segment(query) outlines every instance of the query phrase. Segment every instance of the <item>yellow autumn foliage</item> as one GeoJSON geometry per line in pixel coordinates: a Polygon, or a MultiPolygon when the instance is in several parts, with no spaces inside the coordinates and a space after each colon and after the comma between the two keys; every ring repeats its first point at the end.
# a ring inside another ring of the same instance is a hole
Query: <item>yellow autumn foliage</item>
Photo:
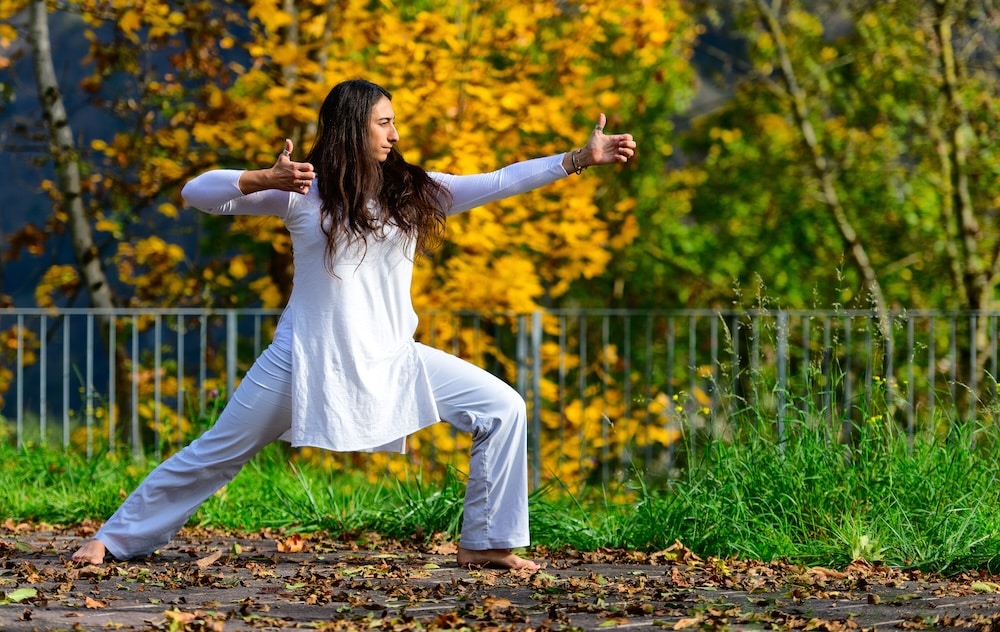
{"type": "MultiPolygon", "coordinates": [[[[99,229],[119,239],[113,258],[118,281],[128,286],[131,304],[156,306],[198,304],[281,307],[288,282],[276,275],[292,248],[279,221],[266,218],[201,218],[185,207],[176,190],[191,175],[215,167],[249,168],[270,166],[286,138],[294,139],[296,158],[310,149],[319,105],[335,82],[365,76],[392,91],[404,157],[431,170],[462,174],[494,170],[513,161],[565,152],[584,145],[601,111],[608,116],[608,132],[631,131],[652,156],[669,155],[669,142],[643,137],[633,124],[648,112],[650,90],[663,90],[664,74],[677,73],[698,30],[679,0],[527,2],[432,0],[341,0],[333,6],[308,0],[193,3],[147,0],[140,9],[126,0],[69,0],[66,5],[87,23],[94,59],[136,78],[140,93],[121,101],[125,109],[145,110],[137,128],[92,140],[89,147],[106,161],[105,179],[93,182],[135,200],[154,200],[158,218],[179,223],[212,222],[216,242],[240,246],[195,269],[187,253],[158,234],[137,235],[109,209],[100,214],[99,229]],[[168,67],[141,71],[135,52],[146,44],[168,46],[168,67]],[[127,45],[121,56],[107,54],[102,27],[127,45]]],[[[660,167],[640,164],[592,169],[533,192],[450,218],[444,248],[417,263],[412,296],[418,312],[474,310],[485,314],[532,312],[558,303],[579,283],[602,275],[615,252],[630,244],[637,234],[634,196],[615,182],[629,170],[660,167]]],[[[621,454],[640,437],[663,443],[669,436],[638,432],[645,411],[626,403],[610,384],[599,393],[566,394],[548,376],[557,369],[600,375],[604,354],[584,361],[548,342],[543,347],[543,427],[560,441],[546,441],[545,473],[570,481],[585,478],[595,465],[584,457],[595,449],[621,454]]],[[[418,337],[512,376],[518,368],[489,335],[459,318],[423,318],[418,337]]],[[[469,440],[442,423],[410,439],[413,462],[460,462],[469,440]]],[[[53,295],[76,281],[70,270],[54,267],[39,287],[39,304],[53,304],[53,295]]],[[[171,433],[190,428],[183,412],[142,410],[143,420],[159,419],[171,433]]],[[[168,374],[142,373],[141,397],[150,396],[149,382],[157,378],[161,389],[180,390],[168,374]]],[[[84,85],[98,87],[111,73],[97,69],[84,85]]],[[[564,325],[545,317],[546,336],[556,336],[564,325]]],[[[497,327],[518,330],[517,318],[498,317],[497,327]]],[[[373,461],[398,470],[400,462],[376,456],[373,461]]],[[[0,43],[17,36],[0,27],[0,43]]]]}
{"type": "MultiPolygon", "coordinates": [[[[611,2],[584,2],[565,5],[486,3],[473,12],[459,2],[430,2],[417,11],[401,3],[385,2],[373,10],[367,2],[341,2],[335,14],[326,14],[303,2],[289,15],[271,1],[251,3],[256,40],[243,43],[262,65],[282,70],[291,80],[275,81],[275,75],[251,71],[237,80],[227,101],[234,110],[227,120],[232,133],[220,134],[195,126],[193,136],[203,142],[225,142],[248,157],[272,159],[284,136],[309,127],[319,103],[334,82],[362,75],[392,90],[402,139],[400,146],[407,158],[436,170],[466,173],[495,169],[507,162],[564,151],[583,144],[600,109],[623,122],[638,100],[626,77],[598,75],[587,65],[616,55],[631,72],[656,66],[665,54],[662,45],[668,38],[693,36],[675,2],[644,2],[634,6],[611,2]],[[323,55],[319,73],[303,73],[323,55]],[[293,20],[297,41],[284,41],[293,20]],[[607,43],[631,41],[627,49],[607,43]],[[272,138],[262,138],[261,131],[273,132],[272,138]]],[[[616,205],[617,199],[599,207],[594,201],[603,179],[589,173],[580,178],[506,203],[453,218],[448,235],[464,262],[437,261],[448,273],[417,274],[414,296],[419,310],[446,304],[457,309],[480,309],[492,304],[522,309],[565,294],[575,281],[600,274],[609,260],[608,248],[621,247],[635,236],[634,221],[611,239],[606,223],[622,221],[629,210],[616,205]],[[499,264],[530,272],[532,278],[508,275],[506,281],[520,287],[499,291],[492,301],[479,288],[481,274],[495,270],[499,264]]],[[[302,136],[296,145],[304,152],[310,139],[302,136]]],[[[262,230],[253,239],[264,242],[271,238],[262,230]]]]}
{"type": "Polygon", "coordinates": [[[58,303],[55,299],[56,294],[68,295],[76,290],[80,282],[79,274],[74,266],[58,264],[48,267],[41,280],[35,289],[35,298],[39,307],[51,307],[58,303]]]}

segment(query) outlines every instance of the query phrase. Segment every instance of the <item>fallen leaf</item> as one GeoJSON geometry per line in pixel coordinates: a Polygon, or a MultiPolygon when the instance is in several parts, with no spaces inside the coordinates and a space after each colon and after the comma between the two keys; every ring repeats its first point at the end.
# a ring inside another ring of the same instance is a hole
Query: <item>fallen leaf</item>
{"type": "Polygon", "coordinates": [[[279,552],[292,553],[302,552],[304,550],[306,543],[303,537],[298,534],[294,534],[286,539],[277,541],[277,549],[279,552]]]}
{"type": "Polygon", "coordinates": [[[511,601],[505,598],[486,597],[483,602],[485,607],[490,608],[503,608],[510,607],[513,605],[511,601]]]}
{"type": "Polygon", "coordinates": [[[846,573],[829,569],[822,567],[813,567],[807,570],[808,574],[817,575],[827,579],[843,579],[847,577],[846,573]]]}
{"type": "Polygon", "coordinates": [[[689,618],[683,618],[676,622],[673,627],[674,630],[679,630],[699,626],[702,621],[702,617],[691,617],[689,618]]]}
{"type": "Polygon", "coordinates": [[[201,568],[206,568],[210,566],[218,560],[222,555],[223,551],[220,549],[216,549],[214,552],[196,561],[197,566],[201,568]]]}
{"type": "Polygon", "coordinates": [[[85,607],[88,609],[101,609],[107,607],[106,603],[102,601],[94,599],[89,596],[85,597],[85,607]]]}
{"type": "Polygon", "coordinates": [[[438,544],[430,549],[430,553],[437,555],[443,555],[448,556],[453,555],[457,555],[458,549],[457,545],[452,542],[444,542],[446,543],[438,544]]]}
{"type": "Polygon", "coordinates": [[[446,613],[438,614],[434,623],[437,627],[444,628],[452,628],[452,629],[460,627],[466,622],[459,616],[457,612],[448,612],[446,613]]]}
{"type": "Polygon", "coordinates": [[[6,594],[0,593],[0,604],[18,603],[18,602],[33,598],[37,596],[37,589],[33,588],[20,588],[6,594]]]}
{"type": "MultiPolygon", "coordinates": [[[[181,624],[183,626],[193,621],[198,616],[194,613],[183,612],[178,610],[168,610],[163,613],[164,617],[173,622],[181,624]]],[[[175,629],[173,626],[169,629],[175,629]]]]}
{"type": "Polygon", "coordinates": [[[675,543],[663,550],[654,553],[649,556],[649,560],[651,564],[658,564],[666,562],[677,562],[700,561],[702,559],[682,544],[679,540],[675,540],[675,543]]]}

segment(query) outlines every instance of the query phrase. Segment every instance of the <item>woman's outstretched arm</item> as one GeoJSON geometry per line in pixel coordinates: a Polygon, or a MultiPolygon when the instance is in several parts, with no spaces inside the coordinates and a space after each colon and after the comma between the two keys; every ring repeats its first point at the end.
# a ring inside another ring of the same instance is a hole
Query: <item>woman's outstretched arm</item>
{"type": "Polygon", "coordinates": [[[489,173],[470,175],[431,174],[449,190],[452,196],[452,205],[446,210],[449,215],[463,212],[494,201],[529,191],[590,167],[612,164],[624,164],[635,155],[636,143],[631,134],[605,135],[603,130],[607,118],[601,113],[586,146],[558,155],[519,162],[489,173]]]}

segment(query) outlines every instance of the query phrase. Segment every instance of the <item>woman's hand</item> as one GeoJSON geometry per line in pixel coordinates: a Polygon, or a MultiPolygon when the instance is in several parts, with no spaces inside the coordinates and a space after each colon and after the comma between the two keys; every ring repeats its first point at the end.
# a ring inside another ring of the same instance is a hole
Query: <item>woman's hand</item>
{"type": "Polygon", "coordinates": [[[634,156],[637,145],[632,135],[627,133],[607,135],[603,132],[607,120],[605,114],[601,113],[589,139],[586,145],[581,149],[571,152],[570,161],[573,171],[579,171],[588,167],[608,164],[625,163],[634,156]]]}
{"type": "Polygon", "coordinates": [[[290,157],[294,146],[290,139],[285,139],[285,146],[272,167],[266,169],[246,171],[241,174],[238,185],[242,193],[247,194],[264,190],[273,189],[304,194],[308,193],[315,177],[315,172],[312,164],[305,162],[294,162],[290,157]]]}
{"type": "Polygon", "coordinates": [[[293,144],[290,139],[286,139],[284,149],[279,155],[275,165],[271,168],[276,184],[271,188],[307,194],[315,176],[314,168],[311,163],[292,161],[290,157],[293,149],[293,144]]]}

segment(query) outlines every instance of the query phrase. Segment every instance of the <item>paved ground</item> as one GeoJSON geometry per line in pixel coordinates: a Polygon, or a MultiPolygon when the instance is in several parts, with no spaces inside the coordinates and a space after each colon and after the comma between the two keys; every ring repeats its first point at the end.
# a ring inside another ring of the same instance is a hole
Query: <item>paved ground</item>
{"type": "Polygon", "coordinates": [[[592,630],[602,628],[640,628],[753,630],[950,629],[1000,630],[1000,585],[985,577],[933,578],[860,563],[838,570],[727,560],[702,560],[679,545],[654,554],[614,551],[547,553],[545,567],[539,573],[460,568],[454,563],[453,544],[426,545],[422,550],[373,540],[363,546],[267,533],[238,537],[186,531],[168,547],[147,559],[84,567],[66,560],[89,530],[66,531],[7,524],[0,529],[0,630],[12,632],[127,630],[370,630],[501,629],[592,630]]]}

